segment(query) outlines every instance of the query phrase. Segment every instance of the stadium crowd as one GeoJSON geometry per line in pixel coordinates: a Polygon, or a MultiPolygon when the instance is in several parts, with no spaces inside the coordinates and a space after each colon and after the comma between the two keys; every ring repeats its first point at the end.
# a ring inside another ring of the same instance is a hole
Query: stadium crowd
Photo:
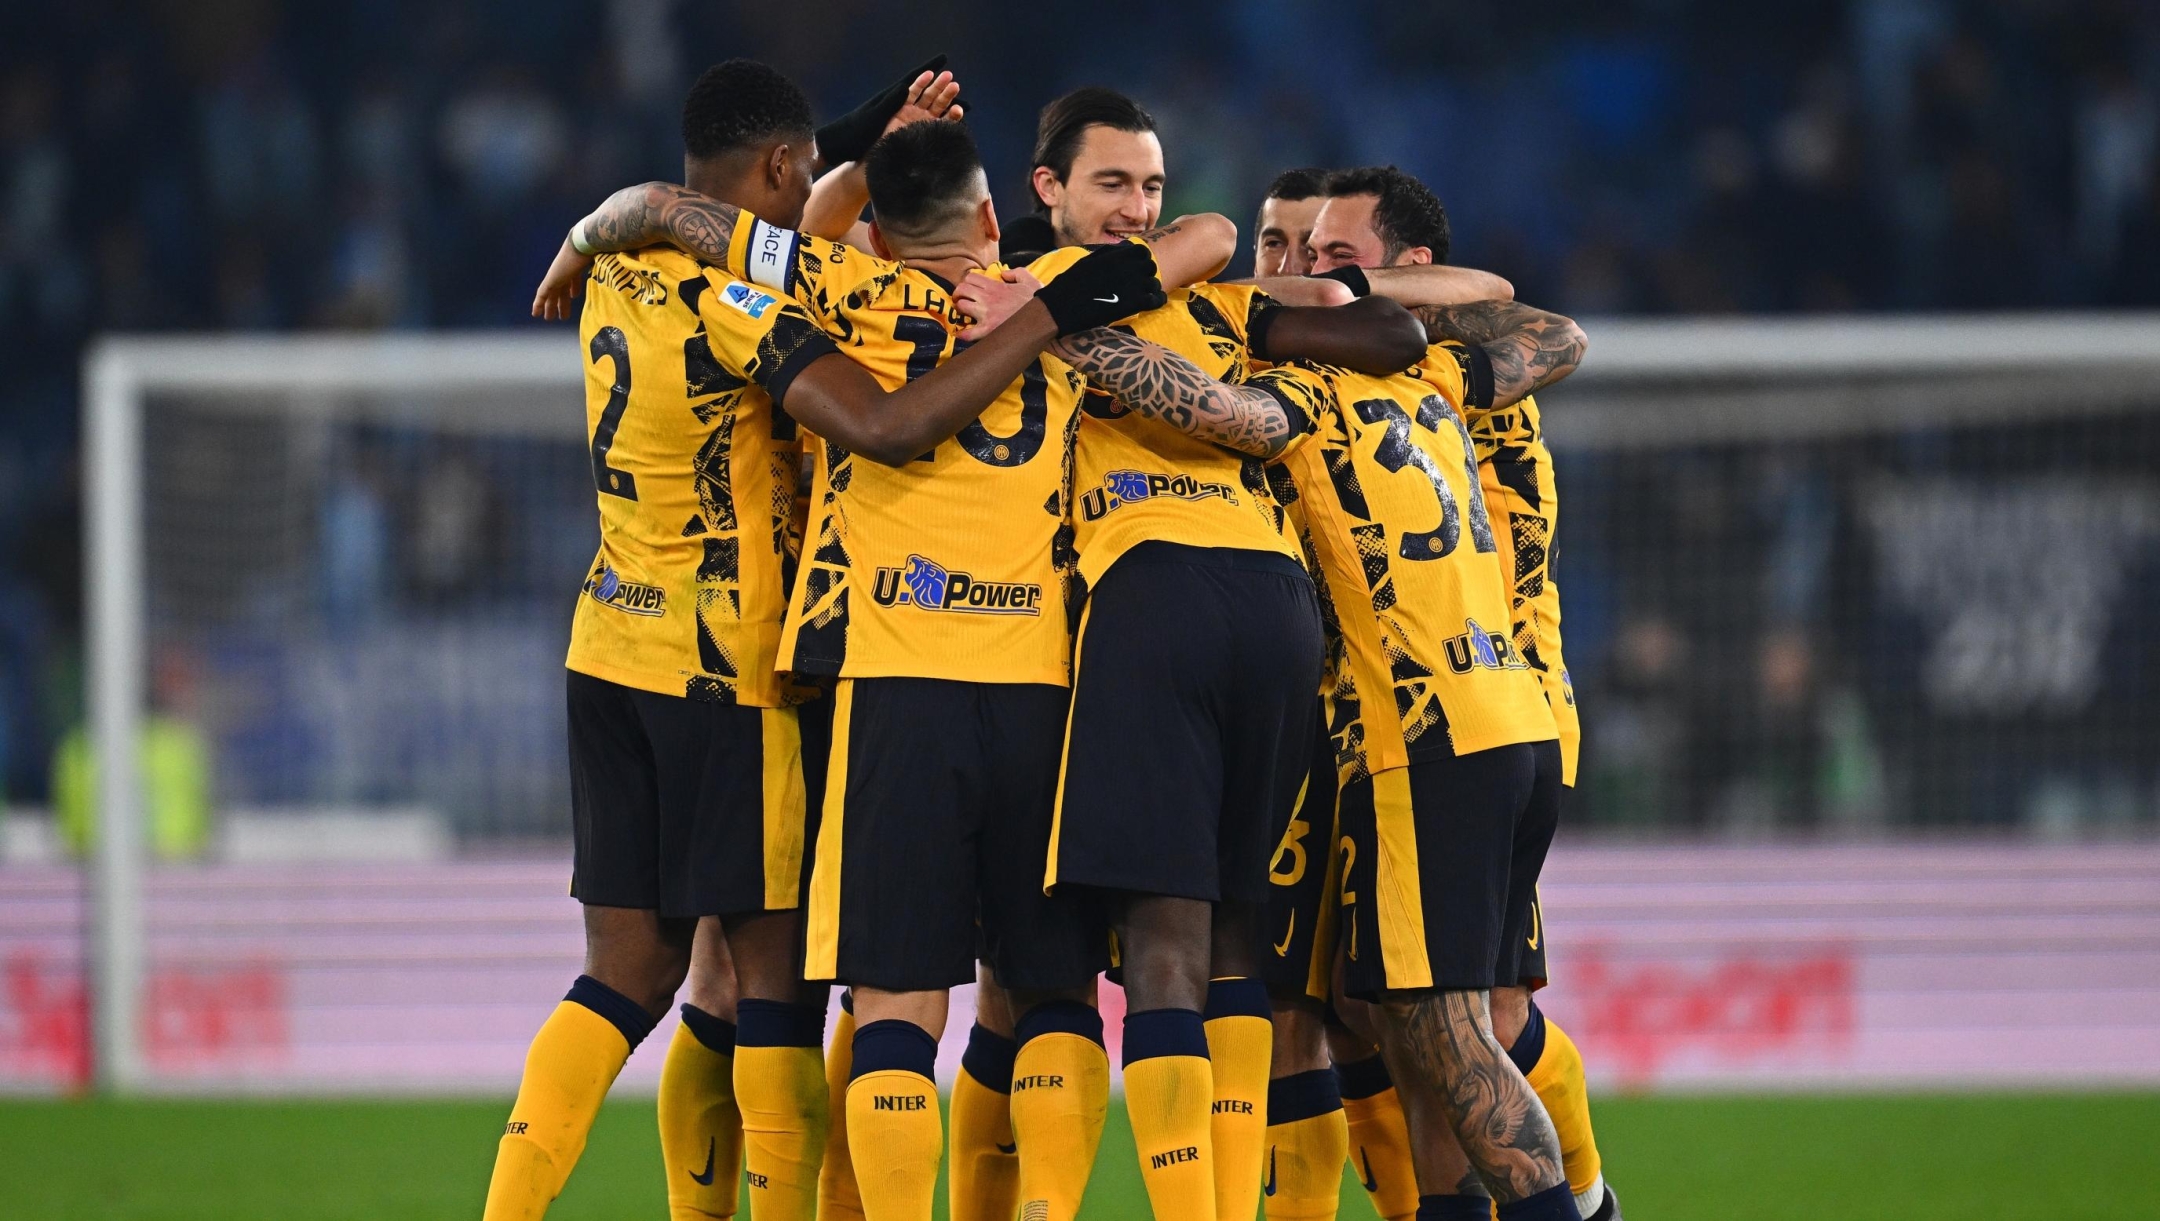
{"type": "MultiPolygon", "coordinates": [[[[1146,97],[1174,150],[1168,210],[1243,214],[1278,168],[1395,161],[1444,195],[1465,260],[1506,272],[1525,298],[1578,314],[2160,305],[2160,10],[2129,0],[1886,0],[1735,6],[1687,0],[1414,6],[1308,0],[1097,6],[1095,23],[1119,38],[1072,38],[1062,10],[962,2],[890,6],[819,0],[781,6],[626,0],[301,5],[249,0],[133,5],[102,0],[6,17],[0,62],[0,334],[12,371],[0,412],[0,688],[0,797],[44,803],[55,741],[80,717],[81,595],[77,383],[83,343],[97,331],[510,326],[524,320],[532,281],[588,201],[625,182],[674,174],[678,99],[694,71],[721,48],[749,48],[800,78],[824,111],[845,105],[872,47],[941,48],[969,66],[970,116],[1000,191],[1017,187],[1038,103],[1052,91],[1089,80],[1130,88],[1146,97]],[[1267,115],[1265,143],[1241,115],[1267,115]],[[856,52],[832,55],[831,30],[856,52]]],[[[1805,758],[1810,795],[1777,805],[1786,821],[1869,804],[1874,752],[1851,693],[1825,681],[1805,635],[1777,636],[1779,583],[1762,579],[1764,644],[1743,668],[1763,698],[1749,749],[1805,758]]],[[[1673,699],[1672,616],[1612,614],[1600,633],[1589,581],[1576,664],[1585,686],[1643,706],[1638,752],[1714,714],[1726,693],[1703,688],[1673,699]]],[[[1802,573],[1827,527],[1805,480],[1747,518],[1676,505],[1674,515],[1777,538],[1802,573]]],[[[1609,798],[1593,787],[1585,808],[1707,818],[1729,783],[1616,774],[1609,798]]]]}

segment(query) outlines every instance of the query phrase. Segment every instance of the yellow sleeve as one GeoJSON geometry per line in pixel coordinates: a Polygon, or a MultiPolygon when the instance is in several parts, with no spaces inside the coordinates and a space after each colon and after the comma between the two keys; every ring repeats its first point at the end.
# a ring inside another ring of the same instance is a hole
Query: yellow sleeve
{"type": "Polygon", "coordinates": [[[1291,420],[1292,437],[1282,452],[1270,461],[1281,462],[1318,434],[1324,414],[1335,403],[1336,393],[1333,380],[1321,369],[1298,365],[1278,365],[1247,379],[1243,384],[1265,390],[1283,405],[1291,420]]]}
{"type": "Polygon", "coordinates": [[[696,350],[696,336],[686,350],[686,362],[694,395],[703,378],[712,390],[726,389],[725,380],[746,378],[766,390],[776,405],[782,402],[794,377],[815,360],[839,350],[805,310],[750,283],[707,270],[707,287],[696,303],[704,328],[705,351],[696,350]]]}
{"type": "Polygon", "coordinates": [[[1088,247],[1068,246],[1046,253],[1027,265],[1026,270],[1042,283],[1048,283],[1090,253],[1088,247]]]}
{"type": "Polygon", "coordinates": [[[1209,301],[1233,328],[1240,343],[1249,343],[1251,319],[1277,304],[1256,286],[1208,282],[1193,286],[1187,291],[1209,301]]]}
{"type": "Polygon", "coordinates": [[[729,246],[726,270],[738,278],[791,299],[822,324],[831,323],[852,291],[867,280],[896,273],[899,265],[842,243],[775,226],[745,210],[739,215],[729,246]]]}

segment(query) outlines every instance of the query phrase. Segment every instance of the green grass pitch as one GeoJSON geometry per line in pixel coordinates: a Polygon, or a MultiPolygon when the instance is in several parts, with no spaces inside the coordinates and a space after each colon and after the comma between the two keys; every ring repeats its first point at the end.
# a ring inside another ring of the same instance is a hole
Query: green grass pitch
{"type": "MultiPolygon", "coordinates": [[[[1595,1111],[1601,1149],[1632,1221],[1871,1218],[1899,1221],[2096,1221],[2154,1217],[2150,1179],[2160,1139],[2160,1094],[1613,1098],[1595,1111]]],[[[0,1216],[19,1221],[105,1218],[240,1221],[277,1218],[477,1221],[504,1102],[113,1102],[0,1101],[0,1216]]],[[[625,1100],[606,1108],[575,1177],[549,1216],[557,1221],[666,1217],[652,1104],[625,1100]]],[[[1083,1216],[1103,1220],[1147,1216],[1125,1117],[1115,1108],[1083,1216]]],[[[1373,1217],[1361,1191],[1346,1178],[1344,1221],[1373,1217]]]]}

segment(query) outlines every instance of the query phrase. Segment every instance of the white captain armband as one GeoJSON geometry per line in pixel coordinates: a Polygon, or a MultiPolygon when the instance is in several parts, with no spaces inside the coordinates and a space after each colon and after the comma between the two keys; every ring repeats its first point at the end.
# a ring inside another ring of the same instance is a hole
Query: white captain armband
{"type": "Polygon", "coordinates": [[[758,285],[784,294],[791,292],[791,280],[800,234],[793,230],[779,228],[759,219],[752,222],[745,255],[747,279],[758,285]]]}

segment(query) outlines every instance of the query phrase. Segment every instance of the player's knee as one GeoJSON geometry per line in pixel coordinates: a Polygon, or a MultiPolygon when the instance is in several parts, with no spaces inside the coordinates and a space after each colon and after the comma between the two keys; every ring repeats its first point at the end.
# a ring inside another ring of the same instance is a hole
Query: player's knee
{"type": "Polygon", "coordinates": [[[1527,1025],[1530,1006],[1530,989],[1519,986],[1495,988],[1491,994],[1491,1023],[1493,1035],[1503,1049],[1512,1049],[1527,1025]]]}
{"type": "Polygon", "coordinates": [[[1200,1009],[1204,1004],[1212,957],[1210,905],[1202,901],[1142,895],[1126,902],[1118,922],[1122,974],[1131,1012],[1165,1008],[1200,1009]]]}
{"type": "Polygon", "coordinates": [[[1329,1067],[1331,1063],[1324,1022],[1318,1003],[1300,995],[1294,998],[1272,998],[1272,1049],[1270,1077],[1275,1079],[1329,1067]]]}
{"type": "Polygon", "coordinates": [[[1262,960],[1258,948],[1262,938],[1260,912],[1251,904],[1226,901],[1216,905],[1212,920],[1209,970],[1212,977],[1249,977],[1259,974],[1262,960]]]}
{"type": "Polygon", "coordinates": [[[587,908],[587,935],[586,974],[629,998],[656,1017],[666,1013],[689,974],[696,921],[665,919],[650,912],[587,908]]]}

